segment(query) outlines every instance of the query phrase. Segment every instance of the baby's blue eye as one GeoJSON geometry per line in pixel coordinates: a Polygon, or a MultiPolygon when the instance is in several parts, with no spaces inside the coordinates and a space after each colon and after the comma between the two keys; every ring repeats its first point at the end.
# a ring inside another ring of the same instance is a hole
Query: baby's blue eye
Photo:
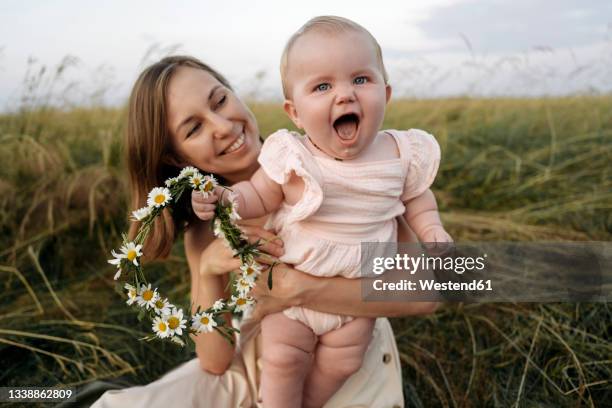
{"type": "Polygon", "coordinates": [[[327,83],[324,83],[320,84],[315,87],[315,91],[319,91],[320,92],[325,91],[330,89],[331,85],[327,83]]]}
{"type": "Polygon", "coordinates": [[[354,81],[355,84],[360,85],[364,84],[368,81],[367,78],[368,77],[362,76],[355,78],[354,81]]]}

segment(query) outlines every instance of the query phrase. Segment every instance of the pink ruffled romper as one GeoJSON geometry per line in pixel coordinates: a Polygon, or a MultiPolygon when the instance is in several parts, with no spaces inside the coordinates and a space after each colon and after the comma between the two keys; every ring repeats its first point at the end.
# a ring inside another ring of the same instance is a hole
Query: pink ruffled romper
{"type": "MultiPolygon", "coordinates": [[[[401,157],[382,161],[359,163],[344,162],[314,155],[306,148],[304,137],[297,133],[282,129],[269,136],[265,142],[258,160],[267,175],[278,184],[286,184],[292,172],[303,179],[305,187],[299,202],[292,206],[285,203],[269,219],[267,227],[274,229],[284,242],[285,254],[280,258],[282,262],[293,264],[295,268],[315,276],[342,276],[348,278],[360,278],[360,260],[361,242],[397,242],[397,217],[406,211],[403,202],[418,196],[427,190],[434,180],[440,161],[439,145],[431,134],[417,129],[405,131],[390,130],[383,132],[390,134],[396,142],[401,157]]],[[[300,307],[292,307],[284,311],[286,316],[304,323],[318,335],[339,328],[353,317],[320,312],[300,307]]],[[[384,137],[381,133],[376,137],[384,137]]]]}

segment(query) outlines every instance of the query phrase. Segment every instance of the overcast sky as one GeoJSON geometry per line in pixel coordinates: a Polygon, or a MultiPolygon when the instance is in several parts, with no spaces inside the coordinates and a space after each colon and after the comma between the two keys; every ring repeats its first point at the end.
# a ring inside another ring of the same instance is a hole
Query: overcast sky
{"type": "Polygon", "coordinates": [[[24,78],[29,66],[31,75],[46,66],[46,77],[50,79],[54,68],[64,60],[69,65],[52,89],[55,98],[64,97],[73,103],[97,101],[107,104],[123,103],[139,71],[147,64],[170,52],[193,54],[223,72],[243,95],[264,98],[280,98],[280,81],[277,71],[281,51],[287,38],[309,18],[323,14],[333,14],[351,18],[369,29],[381,45],[395,95],[426,97],[469,94],[484,95],[545,95],[578,92],[610,92],[612,88],[612,3],[608,0],[557,1],[529,0],[411,0],[347,1],[315,0],[299,2],[279,1],[118,1],[88,2],[72,0],[41,1],[3,0],[0,4],[0,110],[17,106],[24,91],[24,78]]]}

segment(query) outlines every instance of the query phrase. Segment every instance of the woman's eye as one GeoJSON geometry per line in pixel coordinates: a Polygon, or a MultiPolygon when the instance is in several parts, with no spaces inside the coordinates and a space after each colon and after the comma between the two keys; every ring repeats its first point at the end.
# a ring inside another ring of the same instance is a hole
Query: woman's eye
{"type": "Polygon", "coordinates": [[[195,124],[189,131],[186,136],[189,137],[194,134],[200,129],[201,125],[201,123],[199,122],[195,124]]]}
{"type": "Polygon", "coordinates": [[[221,106],[226,102],[227,98],[226,94],[225,96],[224,94],[219,100],[216,105],[217,108],[221,106]]]}
{"type": "Polygon", "coordinates": [[[363,76],[361,76],[354,79],[354,83],[358,85],[364,84],[368,81],[367,77],[363,76]]]}
{"type": "Polygon", "coordinates": [[[315,87],[315,91],[317,91],[322,92],[330,89],[331,88],[330,84],[326,83],[321,83],[323,84],[320,84],[315,87]]]}

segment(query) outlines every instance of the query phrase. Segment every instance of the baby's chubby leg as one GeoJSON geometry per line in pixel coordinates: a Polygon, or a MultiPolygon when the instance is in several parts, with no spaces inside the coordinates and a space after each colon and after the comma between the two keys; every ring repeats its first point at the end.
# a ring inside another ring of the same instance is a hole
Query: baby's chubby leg
{"type": "Polygon", "coordinates": [[[319,342],[316,348],[313,367],[306,380],[304,387],[304,408],[320,408],[329,400],[350,376],[359,370],[363,362],[363,358],[371,340],[375,319],[365,318],[358,318],[337,329],[324,334],[319,337],[319,342]]]}
{"type": "Polygon", "coordinates": [[[262,324],[263,368],[261,386],[263,403],[265,408],[274,408],[278,407],[287,408],[295,407],[300,408],[302,404],[303,387],[305,378],[311,366],[316,342],[316,337],[311,329],[299,321],[291,319],[281,313],[274,313],[264,317],[262,324]]]}

